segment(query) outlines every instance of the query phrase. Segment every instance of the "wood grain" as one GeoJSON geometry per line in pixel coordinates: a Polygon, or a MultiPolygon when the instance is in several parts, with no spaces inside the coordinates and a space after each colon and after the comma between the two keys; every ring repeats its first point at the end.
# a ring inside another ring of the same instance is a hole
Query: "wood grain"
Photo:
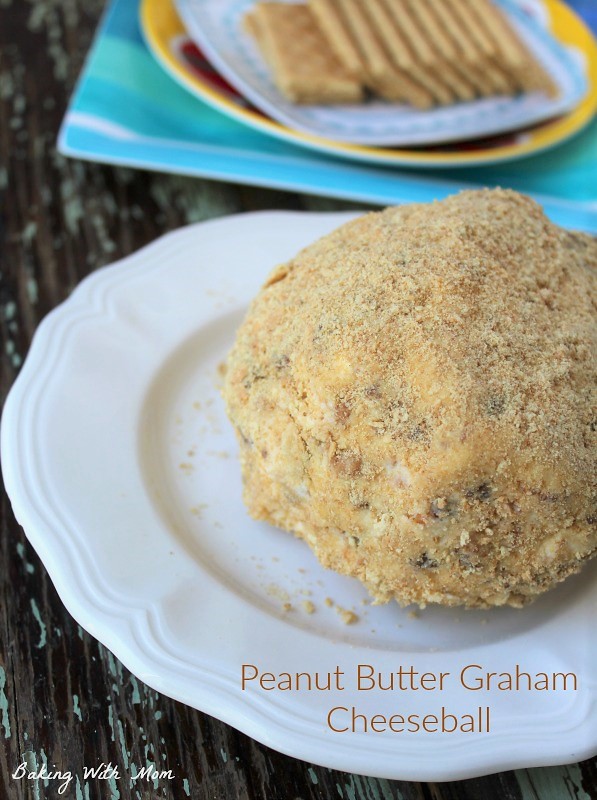
{"type": "MultiPolygon", "coordinates": [[[[44,568],[24,536],[3,493],[1,511],[0,564],[0,797],[15,800],[71,797],[79,799],[144,800],[167,798],[278,800],[478,800],[590,800],[597,797],[597,761],[567,767],[516,771],[455,783],[423,784],[370,779],[321,768],[276,753],[220,722],[156,693],[128,672],[106,649],[80,628],[64,608],[44,568]],[[70,771],[73,779],[64,795],[58,794],[59,781],[14,780],[10,775],[24,759],[31,769],[70,771]],[[117,766],[121,780],[83,780],[83,768],[103,763],[117,766]],[[133,782],[130,776],[145,765],[172,771],[175,778],[133,782]]],[[[54,144],[62,116],[104,4],[98,0],[0,0],[0,334],[2,341],[0,395],[2,402],[21,366],[38,323],[90,271],[136,250],[157,236],[186,223],[243,210],[267,208],[342,209],[351,205],[293,194],[113,168],[67,160],[56,153],[54,144]]]]}

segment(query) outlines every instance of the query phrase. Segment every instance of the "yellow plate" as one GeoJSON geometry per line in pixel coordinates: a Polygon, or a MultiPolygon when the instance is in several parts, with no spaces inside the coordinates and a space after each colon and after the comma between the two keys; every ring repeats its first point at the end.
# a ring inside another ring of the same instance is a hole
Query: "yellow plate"
{"type": "Polygon", "coordinates": [[[576,133],[591,121],[597,108],[597,46],[590,29],[560,0],[543,0],[548,15],[551,33],[562,44],[577,47],[586,58],[589,90],[581,103],[568,114],[532,127],[487,139],[440,146],[411,149],[397,149],[341,143],[298,132],[272,120],[252,107],[213,70],[189,38],[171,0],[142,0],[140,10],[141,27],[150,50],[158,61],[176,81],[200,99],[221,112],[247,125],[291,143],[335,155],[376,164],[425,167],[466,166],[497,163],[537,153],[562,142],[576,133]]]}

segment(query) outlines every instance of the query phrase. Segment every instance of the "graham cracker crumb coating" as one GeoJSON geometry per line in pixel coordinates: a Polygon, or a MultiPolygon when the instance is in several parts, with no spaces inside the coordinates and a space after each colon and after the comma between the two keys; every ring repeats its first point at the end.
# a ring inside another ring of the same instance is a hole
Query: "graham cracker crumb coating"
{"type": "Polygon", "coordinates": [[[597,550],[595,461],[596,293],[597,242],[553,225],[534,201],[508,190],[467,191],[436,204],[400,206],[360,217],[313,244],[273,272],[251,306],[229,357],[223,396],[239,439],[245,501],[251,515],[292,532],[306,541],[326,567],[361,579],[377,602],[486,606],[521,606],[578,570],[597,550]]]}

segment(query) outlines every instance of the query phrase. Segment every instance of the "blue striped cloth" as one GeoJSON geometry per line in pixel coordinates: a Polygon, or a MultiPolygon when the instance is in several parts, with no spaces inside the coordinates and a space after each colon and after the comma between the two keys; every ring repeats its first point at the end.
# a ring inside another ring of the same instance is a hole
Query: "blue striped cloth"
{"type": "MultiPolygon", "coordinates": [[[[162,70],[146,47],[138,27],[138,0],[111,0],[66,115],[59,138],[59,149],[65,154],[85,159],[323,195],[383,205],[405,202],[424,202],[442,198],[464,187],[495,186],[510,187],[537,197],[553,220],[565,226],[597,233],[597,121],[569,141],[544,153],[496,166],[420,171],[377,166],[336,158],[285,142],[248,127],[216,111],[189,94],[162,70]]],[[[597,2],[593,0],[570,0],[570,4],[597,30],[597,2]]]]}

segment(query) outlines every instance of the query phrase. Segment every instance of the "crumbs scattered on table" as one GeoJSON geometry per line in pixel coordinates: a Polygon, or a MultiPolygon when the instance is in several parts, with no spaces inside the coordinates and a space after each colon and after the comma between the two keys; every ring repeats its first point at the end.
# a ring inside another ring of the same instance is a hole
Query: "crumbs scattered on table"
{"type": "Polygon", "coordinates": [[[315,612],[316,608],[313,602],[309,600],[305,600],[302,602],[302,606],[307,614],[312,614],[315,612]]]}
{"type": "Polygon", "coordinates": [[[181,462],[179,465],[179,469],[187,475],[189,475],[193,473],[194,469],[194,465],[190,463],[186,462],[181,462]]]}
{"type": "Polygon", "coordinates": [[[419,615],[418,611],[414,610],[412,610],[408,612],[407,616],[411,619],[416,619],[420,616],[419,615]]]}
{"type": "Polygon", "coordinates": [[[194,515],[200,518],[202,517],[202,512],[208,508],[208,504],[204,503],[200,503],[190,508],[190,512],[194,515]]]}

